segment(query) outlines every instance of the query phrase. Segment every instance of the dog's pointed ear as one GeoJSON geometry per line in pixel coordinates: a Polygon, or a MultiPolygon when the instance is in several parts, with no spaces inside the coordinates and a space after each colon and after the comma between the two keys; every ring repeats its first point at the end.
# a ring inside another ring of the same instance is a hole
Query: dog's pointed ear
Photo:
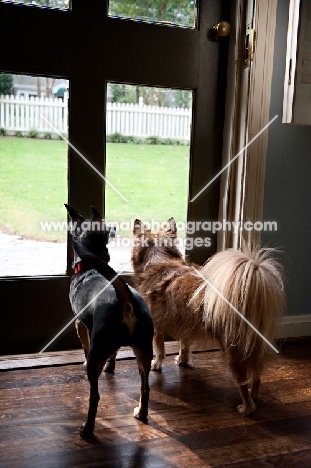
{"type": "Polygon", "coordinates": [[[67,204],[64,204],[65,208],[66,207],[68,214],[72,221],[78,223],[82,223],[85,219],[84,217],[77,212],[74,208],[67,204]]]}
{"type": "Polygon", "coordinates": [[[82,257],[84,250],[81,244],[74,239],[72,239],[72,243],[74,251],[76,252],[78,256],[82,258],[82,257]]]}
{"type": "Polygon", "coordinates": [[[135,219],[133,227],[133,234],[136,235],[142,235],[145,231],[146,228],[145,227],[143,223],[139,219],[135,219]]]}
{"type": "Polygon", "coordinates": [[[103,218],[102,217],[101,213],[95,208],[92,205],[91,208],[91,221],[100,222],[101,222],[103,218]]]}
{"type": "Polygon", "coordinates": [[[172,237],[177,237],[177,228],[176,223],[173,217],[171,217],[167,222],[165,227],[164,228],[164,232],[165,232],[167,236],[172,237]]]}

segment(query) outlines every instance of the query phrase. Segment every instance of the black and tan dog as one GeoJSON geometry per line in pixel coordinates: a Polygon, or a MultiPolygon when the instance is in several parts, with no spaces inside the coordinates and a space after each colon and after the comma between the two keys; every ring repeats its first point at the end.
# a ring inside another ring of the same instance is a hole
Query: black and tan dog
{"type": "Polygon", "coordinates": [[[122,346],[131,346],[136,357],[141,379],[141,389],[139,406],[134,409],[134,417],[142,421],[146,420],[148,413],[149,387],[148,380],[152,357],[153,321],[146,302],[136,290],[125,283],[108,264],[109,256],[107,246],[110,229],[105,225],[99,212],[93,206],[90,220],[86,220],[72,207],[65,205],[71,220],[71,232],[74,251],[74,274],[71,279],[70,292],[70,300],[73,312],[77,315],[76,326],[78,334],[85,352],[87,374],[90,385],[90,393],[89,408],[86,423],[81,426],[80,433],[85,439],[93,433],[99,399],[98,384],[98,378],[104,367],[106,372],[114,372],[117,350],[122,346]]]}

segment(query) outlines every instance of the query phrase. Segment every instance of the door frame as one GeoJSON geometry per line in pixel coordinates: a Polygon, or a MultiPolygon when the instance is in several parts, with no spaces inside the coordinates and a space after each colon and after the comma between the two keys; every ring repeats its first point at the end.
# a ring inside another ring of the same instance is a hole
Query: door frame
{"type": "MultiPolygon", "coordinates": [[[[268,139],[268,129],[260,133],[265,126],[269,124],[274,48],[274,41],[276,22],[277,0],[233,0],[231,19],[233,33],[230,39],[228,65],[228,79],[224,138],[223,167],[229,166],[227,170],[223,172],[221,180],[219,214],[219,220],[222,224],[224,220],[242,225],[247,222],[254,224],[262,221],[263,211],[265,173],[268,139]],[[255,50],[253,58],[246,68],[244,64],[246,25],[251,25],[255,32],[255,50]],[[254,139],[253,143],[247,145],[254,139]]],[[[240,248],[243,239],[260,243],[261,231],[253,229],[249,231],[239,230],[235,232],[229,230],[218,232],[218,251],[227,248],[240,248]]]]}

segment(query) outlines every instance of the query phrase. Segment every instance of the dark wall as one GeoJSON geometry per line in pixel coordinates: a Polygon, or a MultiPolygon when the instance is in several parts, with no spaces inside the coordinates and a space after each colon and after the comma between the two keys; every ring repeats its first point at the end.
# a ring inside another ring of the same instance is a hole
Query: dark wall
{"type": "Polygon", "coordinates": [[[276,29],[270,119],[278,114],[278,118],[269,129],[264,207],[264,220],[276,220],[278,224],[277,232],[264,233],[262,237],[263,243],[280,247],[287,253],[282,258],[286,273],[288,302],[286,315],[294,315],[307,314],[311,312],[311,244],[310,240],[311,228],[311,208],[310,204],[311,192],[311,127],[306,127],[289,124],[282,124],[283,89],[284,79],[289,5],[289,0],[280,0],[278,4],[276,29]]]}

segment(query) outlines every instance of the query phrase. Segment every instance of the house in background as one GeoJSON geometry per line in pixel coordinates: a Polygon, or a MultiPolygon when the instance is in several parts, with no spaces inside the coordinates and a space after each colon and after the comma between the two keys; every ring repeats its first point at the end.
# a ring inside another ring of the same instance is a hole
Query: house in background
{"type": "Polygon", "coordinates": [[[51,78],[43,77],[38,77],[26,75],[13,75],[13,92],[14,96],[18,97],[22,96],[26,98],[33,97],[57,97],[62,98],[69,87],[69,81],[64,79],[51,78]]]}

